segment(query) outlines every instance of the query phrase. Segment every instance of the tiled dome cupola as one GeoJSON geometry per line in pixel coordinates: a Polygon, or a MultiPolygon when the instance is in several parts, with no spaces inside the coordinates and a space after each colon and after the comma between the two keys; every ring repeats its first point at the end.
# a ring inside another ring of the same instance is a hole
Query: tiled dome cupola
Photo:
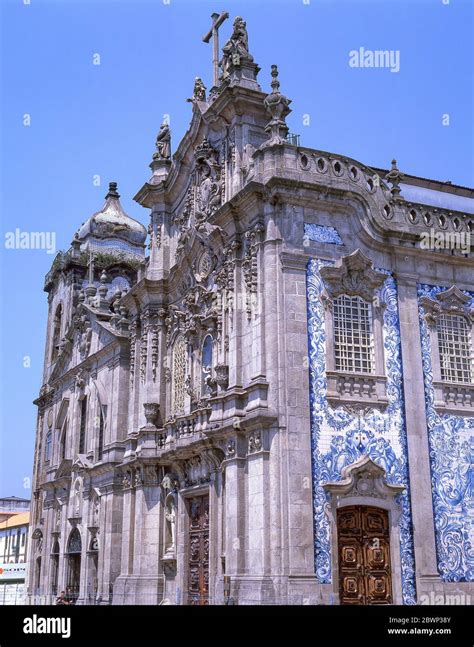
{"type": "Polygon", "coordinates": [[[96,251],[111,252],[115,250],[121,253],[130,254],[135,256],[144,257],[144,245],[147,235],[146,227],[126,214],[121,205],[116,182],[110,182],[108,192],[105,198],[105,203],[102,209],[91,216],[79,229],[75,237],[81,244],[81,251],[96,251]]]}

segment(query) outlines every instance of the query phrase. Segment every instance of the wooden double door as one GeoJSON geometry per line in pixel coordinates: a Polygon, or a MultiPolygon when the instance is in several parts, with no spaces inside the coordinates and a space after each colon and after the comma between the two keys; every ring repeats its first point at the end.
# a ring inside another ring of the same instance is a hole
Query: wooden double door
{"type": "Polygon", "coordinates": [[[383,605],[392,604],[392,580],[390,558],[390,532],[388,514],[387,510],[366,506],[351,506],[337,510],[339,582],[340,603],[346,605],[383,605]]]}
{"type": "Polygon", "coordinates": [[[188,604],[193,605],[207,605],[209,602],[209,498],[207,495],[193,498],[189,502],[189,540],[188,544],[189,548],[188,557],[188,604]]]}

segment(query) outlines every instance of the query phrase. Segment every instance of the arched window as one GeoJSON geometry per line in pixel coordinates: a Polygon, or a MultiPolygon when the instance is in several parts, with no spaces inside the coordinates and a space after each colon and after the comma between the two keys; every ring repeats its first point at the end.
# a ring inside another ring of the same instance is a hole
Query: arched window
{"type": "Polygon", "coordinates": [[[80,554],[82,551],[82,543],[81,536],[79,531],[76,527],[71,533],[69,537],[67,550],[68,554],[80,554]]]}
{"type": "Polygon", "coordinates": [[[40,556],[36,558],[35,567],[34,588],[37,595],[40,591],[41,575],[41,564],[42,560],[41,556],[40,556]]]}
{"type": "Polygon", "coordinates": [[[75,528],[70,535],[67,546],[67,566],[67,588],[66,593],[68,598],[74,602],[76,601],[79,595],[80,586],[81,564],[82,541],[79,530],[75,528]]]}
{"type": "Polygon", "coordinates": [[[58,540],[56,540],[53,545],[51,556],[51,592],[53,595],[57,595],[58,587],[59,563],[60,548],[58,540]]]}
{"type": "Polygon", "coordinates": [[[86,445],[86,432],[87,410],[87,397],[85,397],[81,400],[80,417],[79,442],[79,448],[78,453],[84,453],[86,445]]]}
{"type": "Polygon", "coordinates": [[[375,372],[373,329],[371,307],[369,303],[359,296],[350,296],[343,294],[333,299],[334,360],[336,371],[363,373],[371,373],[375,372]]]}
{"type": "Polygon", "coordinates": [[[211,395],[212,388],[209,382],[211,378],[212,374],[213,348],[213,341],[211,336],[207,335],[204,340],[201,353],[201,396],[211,395]]]}
{"type": "Polygon", "coordinates": [[[473,368],[473,360],[470,336],[470,327],[465,317],[460,315],[443,313],[439,317],[437,325],[441,375],[442,380],[450,382],[470,383],[474,379],[473,368]]]}
{"type": "Polygon", "coordinates": [[[104,429],[105,421],[107,413],[107,405],[101,405],[99,400],[98,404],[99,410],[99,422],[98,439],[98,443],[97,460],[101,461],[103,457],[104,437],[104,429]]]}
{"type": "Polygon", "coordinates": [[[184,415],[186,368],[186,343],[183,337],[179,337],[174,344],[172,355],[172,388],[171,392],[172,396],[172,411],[174,415],[184,415]]]}
{"type": "Polygon", "coordinates": [[[67,418],[65,418],[62,428],[61,432],[60,441],[60,457],[59,455],[60,460],[64,460],[66,457],[66,452],[67,430],[67,418]]]}
{"type": "Polygon", "coordinates": [[[52,431],[51,426],[46,433],[45,446],[45,462],[49,463],[51,459],[52,443],[52,431]]]}
{"type": "Polygon", "coordinates": [[[51,360],[52,362],[56,361],[58,355],[59,349],[59,345],[61,332],[62,312],[62,306],[63,305],[59,304],[56,309],[53,324],[52,346],[51,355],[51,360]]]}

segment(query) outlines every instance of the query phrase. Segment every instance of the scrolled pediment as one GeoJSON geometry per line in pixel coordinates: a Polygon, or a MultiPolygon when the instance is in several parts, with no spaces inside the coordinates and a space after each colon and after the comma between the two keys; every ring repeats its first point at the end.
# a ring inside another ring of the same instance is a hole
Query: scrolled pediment
{"type": "Polygon", "coordinates": [[[328,482],[323,484],[323,488],[330,493],[339,497],[372,497],[381,498],[394,497],[404,491],[405,487],[401,485],[394,485],[387,483],[385,470],[366,455],[361,457],[358,461],[343,468],[341,475],[342,479],[336,482],[328,482]]]}
{"type": "Polygon", "coordinates": [[[420,301],[425,313],[425,318],[428,324],[432,325],[436,324],[438,317],[442,314],[457,314],[466,317],[470,322],[474,320],[474,309],[469,306],[471,301],[470,297],[463,293],[457,286],[453,285],[448,289],[443,291],[432,297],[428,296],[421,297],[420,301]]]}
{"type": "Polygon", "coordinates": [[[373,301],[375,294],[375,290],[381,287],[384,282],[387,278],[385,274],[374,269],[372,261],[369,259],[358,249],[353,253],[338,260],[335,266],[328,266],[322,267],[320,271],[327,293],[330,298],[335,298],[343,294],[350,296],[359,296],[368,301],[373,301]]]}

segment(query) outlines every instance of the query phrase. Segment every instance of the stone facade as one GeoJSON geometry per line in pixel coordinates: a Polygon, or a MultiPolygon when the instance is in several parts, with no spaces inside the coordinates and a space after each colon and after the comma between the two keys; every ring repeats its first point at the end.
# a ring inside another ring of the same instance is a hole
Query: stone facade
{"type": "Polygon", "coordinates": [[[46,278],[49,307],[43,386],[39,394],[30,565],[42,554],[40,574],[30,569],[29,600],[46,600],[67,587],[78,604],[224,604],[322,604],[339,603],[337,515],[346,505],[372,506],[387,511],[389,522],[392,602],[412,604],[433,593],[467,595],[474,592],[473,501],[474,392],[471,355],[464,381],[443,379],[436,323],[445,311],[465,320],[472,350],[473,258],[468,252],[421,248],[420,237],[433,229],[467,236],[474,228],[474,190],[401,174],[394,161],[391,170],[373,169],[347,157],[297,146],[285,123],[291,101],[281,93],[277,67],[272,65],[270,94],[263,92],[256,79],[259,69],[249,51],[245,22],[236,18],[231,39],[224,45],[218,81],[208,94],[200,78],[195,80],[190,127],[172,156],[170,128],[162,124],[151,164],[152,174],[134,199],[150,211],[148,255],[144,254],[147,231],[123,212],[115,183],[111,183],[104,207],[79,228],[68,253],[58,256],[46,278]],[[369,369],[352,370],[339,366],[334,350],[338,337],[335,316],[341,296],[362,308],[370,322],[369,369]]]}

